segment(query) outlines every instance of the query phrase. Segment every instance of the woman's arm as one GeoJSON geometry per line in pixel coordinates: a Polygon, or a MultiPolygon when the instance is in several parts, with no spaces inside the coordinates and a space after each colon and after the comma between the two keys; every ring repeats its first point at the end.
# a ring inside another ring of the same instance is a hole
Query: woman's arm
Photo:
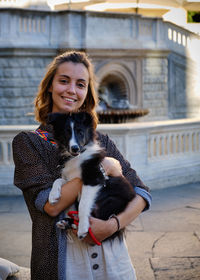
{"type": "Polygon", "coordinates": [[[115,177],[119,176],[123,176],[122,172],[122,168],[119,161],[114,158],[110,157],[105,157],[102,162],[103,168],[106,174],[107,175],[115,177]]]}
{"type": "Polygon", "coordinates": [[[122,229],[126,227],[128,225],[139,216],[139,214],[143,211],[146,206],[146,202],[141,196],[136,194],[136,197],[129,203],[124,211],[118,215],[117,216],[119,220],[120,225],[120,229],[122,229]]]}
{"type": "MultiPolygon", "coordinates": [[[[140,196],[136,194],[136,197],[131,201],[123,212],[118,215],[117,216],[119,220],[120,225],[120,229],[124,228],[139,216],[139,215],[143,210],[145,208],[146,204],[145,200],[140,196]]],[[[104,240],[113,234],[117,231],[118,227],[117,221],[113,218],[109,219],[110,220],[105,221],[91,217],[90,219],[90,223],[91,229],[94,235],[97,239],[97,240],[102,241],[104,240]]],[[[89,235],[83,240],[90,244],[95,244],[92,240],[89,235]]]]}
{"type": "Polygon", "coordinates": [[[47,201],[44,207],[44,211],[49,215],[53,217],[57,216],[60,212],[67,208],[74,203],[78,195],[81,191],[82,187],[82,181],[78,178],[76,178],[64,184],[61,189],[61,195],[59,200],[56,204],[52,205],[47,201]]]}

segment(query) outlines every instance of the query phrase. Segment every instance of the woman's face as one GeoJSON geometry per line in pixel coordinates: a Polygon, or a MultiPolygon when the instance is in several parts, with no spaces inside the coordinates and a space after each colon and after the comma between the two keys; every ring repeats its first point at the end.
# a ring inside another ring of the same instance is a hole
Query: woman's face
{"type": "Polygon", "coordinates": [[[76,112],[83,104],[86,97],[88,91],[89,77],[89,73],[86,67],[82,63],[64,62],[59,66],[53,79],[52,84],[49,90],[52,92],[52,97],[53,103],[52,112],[58,112],[62,113],[71,112],[76,112]]]}

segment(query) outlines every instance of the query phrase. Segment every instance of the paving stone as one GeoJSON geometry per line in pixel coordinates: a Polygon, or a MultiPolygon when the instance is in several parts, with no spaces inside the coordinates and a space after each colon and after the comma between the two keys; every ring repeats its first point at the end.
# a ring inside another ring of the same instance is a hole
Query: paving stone
{"type": "Polygon", "coordinates": [[[194,184],[190,183],[192,184],[188,184],[175,187],[166,188],[164,189],[152,190],[153,203],[152,204],[151,211],[149,212],[160,211],[172,211],[172,210],[186,207],[187,205],[191,205],[198,203],[200,206],[200,187],[198,183],[194,184]]]}
{"type": "Polygon", "coordinates": [[[194,233],[190,232],[169,232],[164,234],[155,242],[153,250],[153,256],[156,257],[200,257],[200,243],[194,233]]]}
{"type": "Polygon", "coordinates": [[[15,232],[19,231],[20,232],[22,231],[31,232],[31,222],[30,217],[27,211],[24,213],[15,213],[17,214],[9,213],[0,213],[0,224],[2,228],[2,231],[6,231],[11,229],[15,232]]]}
{"type": "Polygon", "coordinates": [[[5,232],[0,231],[0,256],[5,259],[7,259],[15,263],[20,266],[30,267],[31,244],[31,233],[27,232],[17,232],[13,231],[3,231],[5,232]]]}
{"type": "Polygon", "coordinates": [[[188,231],[188,232],[200,230],[200,210],[195,208],[188,207],[184,207],[182,208],[175,209],[168,211],[151,211],[148,213],[141,215],[142,224],[145,231],[156,231],[161,232],[170,231],[174,232],[179,231],[188,231]]]}
{"type": "Polygon", "coordinates": [[[199,280],[200,278],[200,257],[198,258],[172,258],[168,257],[170,258],[152,258],[151,261],[152,266],[154,270],[155,276],[155,280],[199,280]]]}
{"type": "Polygon", "coordinates": [[[163,233],[157,232],[131,232],[126,235],[126,238],[127,244],[131,257],[144,256],[148,258],[152,257],[152,250],[154,242],[162,236],[163,233]]]}
{"type": "Polygon", "coordinates": [[[132,261],[132,262],[136,272],[137,280],[155,280],[154,271],[153,271],[151,266],[150,259],[149,259],[145,257],[138,257],[134,258],[133,256],[132,261]]]}
{"type": "Polygon", "coordinates": [[[199,231],[195,231],[194,234],[198,239],[200,242],[200,231],[198,232],[199,231]]]}
{"type": "Polygon", "coordinates": [[[138,280],[154,280],[154,273],[151,266],[150,259],[152,256],[152,248],[155,240],[156,240],[164,233],[160,233],[156,232],[157,233],[149,232],[129,232],[126,237],[127,244],[130,256],[135,269],[138,280]]]}
{"type": "Polygon", "coordinates": [[[3,212],[7,212],[15,214],[18,213],[23,213],[27,214],[27,217],[29,217],[28,210],[26,205],[22,196],[21,195],[19,196],[11,196],[3,197],[5,196],[0,196],[0,213],[3,212]]]}

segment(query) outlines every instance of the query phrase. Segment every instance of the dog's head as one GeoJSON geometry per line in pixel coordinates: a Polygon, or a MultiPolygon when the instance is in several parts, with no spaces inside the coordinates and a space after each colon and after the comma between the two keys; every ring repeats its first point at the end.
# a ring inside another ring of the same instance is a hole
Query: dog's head
{"type": "Polygon", "coordinates": [[[76,156],[84,151],[84,147],[89,143],[93,141],[95,136],[92,116],[88,113],[84,112],[80,112],[76,113],[70,113],[66,114],[58,113],[50,113],[48,119],[48,123],[53,126],[53,130],[54,138],[62,154],[66,154],[67,153],[72,156],[76,156]]]}

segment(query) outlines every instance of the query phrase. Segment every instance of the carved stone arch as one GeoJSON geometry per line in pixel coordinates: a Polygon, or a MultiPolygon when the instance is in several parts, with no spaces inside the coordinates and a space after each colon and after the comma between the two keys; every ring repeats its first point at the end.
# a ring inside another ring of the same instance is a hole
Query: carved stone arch
{"type": "Polygon", "coordinates": [[[116,98],[127,99],[132,107],[138,107],[138,98],[137,87],[134,75],[131,72],[125,65],[118,63],[112,62],[110,63],[104,64],[96,71],[96,75],[98,84],[98,90],[101,90],[101,87],[105,87],[109,88],[110,92],[109,94],[110,94],[109,98],[113,98],[114,94],[116,98]]]}

